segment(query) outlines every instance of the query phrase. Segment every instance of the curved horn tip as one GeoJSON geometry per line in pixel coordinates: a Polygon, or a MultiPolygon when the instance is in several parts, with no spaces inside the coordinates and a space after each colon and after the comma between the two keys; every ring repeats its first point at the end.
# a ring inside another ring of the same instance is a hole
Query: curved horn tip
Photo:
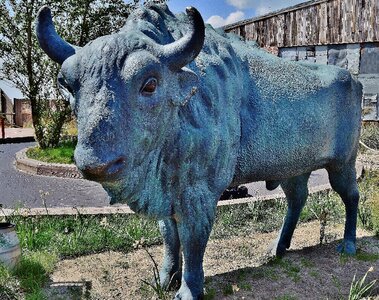
{"type": "Polygon", "coordinates": [[[57,33],[54,26],[52,18],[50,7],[46,6],[42,6],[38,12],[35,24],[35,29],[38,41],[42,49],[51,59],[60,64],[61,64],[69,57],[75,54],[75,48],[71,45],[62,39],[57,33]]]}
{"type": "Polygon", "coordinates": [[[39,10],[37,14],[38,18],[42,17],[43,18],[50,17],[51,19],[51,10],[49,6],[45,5],[43,6],[39,9],[39,10]]]}
{"type": "Polygon", "coordinates": [[[192,6],[188,6],[190,7],[186,7],[186,13],[192,15],[198,13],[196,14],[200,14],[198,10],[194,7],[192,6]]]}

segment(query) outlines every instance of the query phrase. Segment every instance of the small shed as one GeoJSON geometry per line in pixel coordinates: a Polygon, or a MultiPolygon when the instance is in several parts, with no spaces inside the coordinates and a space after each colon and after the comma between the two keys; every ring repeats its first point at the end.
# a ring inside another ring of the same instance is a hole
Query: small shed
{"type": "Polygon", "coordinates": [[[331,64],[346,68],[362,82],[364,95],[363,99],[364,113],[364,119],[371,120],[379,120],[379,105],[378,101],[379,89],[379,0],[312,0],[262,16],[241,21],[224,27],[225,32],[233,32],[248,40],[254,40],[261,46],[274,54],[289,60],[303,60],[312,63],[331,64]]]}
{"type": "Polygon", "coordinates": [[[0,90],[0,114],[5,117],[7,123],[10,124],[14,124],[14,114],[13,116],[14,111],[13,104],[11,100],[1,88],[0,90]]]}

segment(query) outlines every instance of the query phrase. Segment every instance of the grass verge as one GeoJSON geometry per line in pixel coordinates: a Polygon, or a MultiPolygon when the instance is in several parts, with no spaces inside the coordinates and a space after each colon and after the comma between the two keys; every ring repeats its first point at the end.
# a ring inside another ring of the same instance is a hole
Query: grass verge
{"type": "MultiPolygon", "coordinates": [[[[271,200],[254,202],[248,204],[235,206],[225,206],[218,209],[217,215],[211,237],[214,238],[224,238],[237,235],[242,236],[255,232],[269,232],[280,229],[287,210],[287,204],[285,199],[275,199],[271,200]]],[[[301,213],[299,223],[317,220],[320,222],[320,244],[329,238],[325,234],[325,227],[331,224],[343,223],[345,216],[345,208],[341,199],[338,194],[332,191],[327,191],[310,195],[301,213]]],[[[379,171],[368,171],[359,183],[360,196],[359,213],[359,225],[365,229],[372,230],[379,236],[379,171]]]]}
{"type": "Polygon", "coordinates": [[[61,257],[71,257],[111,250],[127,252],[137,245],[149,245],[160,243],[161,239],[156,221],[135,215],[111,215],[107,216],[95,215],[84,216],[79,214],[75,216],[51,216],[23,217],[19,216],[13,217],[11,221],[17,224],[17,232],[22,249],[26,249],[29,251],[51,251],[56,253],[61,257]]]}
{"type": "Polygon", "coordinates": [[[50,163],[72,164],[74,163],[73,156],[74,158],[75,143],[70,141],[62,143],[57,147],[53,148],[42,149],[37,146],[32,148],[28,149],[26,154],[30,158],[50,163]]]}
{"type": "Polygon", "coordinates": [[[12,271],[0,265],[0,299],[5,300],[21,299],[32,300],[40,300],[47,299],[43,291],[43,287],[47,283],[49,276],[58,260],[62,258],[73,257],[110,250],[127,252],[134,248],[161,243],[161,239],[156,221],[151,220],[135,215],[85,216],[78,214],[74,216],[45,216],[31,217],[15,216],[11,217],[11,222],[18,224],[16,228],[23,254],[21,261],[12,271]]]}
{"type": "Polygon", "coordinates": [[[44,295],[42,288],[47,282],[49,278],[49,274],[53,271],[55,265],[58,260],[58,256],[54,252],[42,251],[38,251],[32,252],[28,251],[24,251],[21,261],[18,264],[14,269],[10,270],[3,266],[0,266],[0,299],[7,300],[19,299],[34,300],[40,300],[47,299],[44,295]]]}

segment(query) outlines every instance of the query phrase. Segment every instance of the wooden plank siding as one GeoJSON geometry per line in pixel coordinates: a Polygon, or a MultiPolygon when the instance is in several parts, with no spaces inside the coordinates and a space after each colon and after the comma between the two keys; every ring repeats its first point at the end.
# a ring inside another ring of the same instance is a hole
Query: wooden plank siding
{"type": "Polygon", "coordinates": [[[370,42],[379,42],[379,0],[313,0],[276,12],[260,17],[242,21],[234,24],[228,25],[223,28],[228,32],[233,32],[248,40],[256,40],[261,47],[288,47],[314,45],[344,44],[370,42]]]}

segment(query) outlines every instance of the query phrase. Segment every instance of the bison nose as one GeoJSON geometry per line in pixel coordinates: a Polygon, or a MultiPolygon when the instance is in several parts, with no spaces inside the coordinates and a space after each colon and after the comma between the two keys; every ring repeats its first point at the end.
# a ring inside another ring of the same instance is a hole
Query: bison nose
{"type": "Polygon", "coordinates": [[[97,181],[103,181],[116,180],[125,168],[126,161],[124,157],[119,157],[109,162],[99,164],[87,165],[81,168],[80,167],[81,171],[86,179],[97,181]]]}

